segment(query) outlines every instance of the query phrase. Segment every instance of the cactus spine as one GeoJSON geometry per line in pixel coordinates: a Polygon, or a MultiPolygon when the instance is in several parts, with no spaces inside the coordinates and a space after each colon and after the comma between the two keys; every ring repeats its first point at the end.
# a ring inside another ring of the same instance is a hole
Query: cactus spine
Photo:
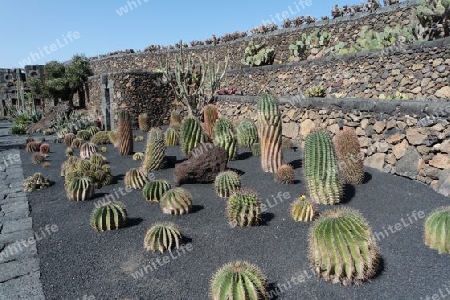
{"type": "Polygon", "coordinates": [[[242,121],[238,124],[236,128],[237,134],[237,138],[238,144],[242,147],[252,148],[251,147],[252,145],[258,142],[258,131],[256,126],[254,122],[250,120],[247,119],[242,121]]]}
{"type": "Polygon", "coordinates": [[[204,142],[204,134],[202,130],[201,126],[198,120],[194,117],[189,117],[184,119],[182,124],[181,133],[181,139],[182,137],[181,145],[181,149],[184,155],[188,155],[194,147],[195,147],[199,144],[204,142]]]}
{"type": "Polygon", "coordinates": [[[144,199],[150,202],[159,202],[162,197],[167,191],[171,189],[171,185],[168,181],[164,180],[154,180],[150,182],[146,184],[146,185],[143,189],[143,195],[144,199]]]}
{"type": "Polygon", "coordinates": [[[261,218],[261,203],[256,193],[249,190],[243,189],[239,189],[232,194],[228,200],[227,209],[227,214],[229,222],[232,227],[239,226],[253,226],[258,225],[261,218]]]}
{"type": "Polygon", "coordinates": [[[233,124],[229,120],[225,119],[218,119],[215,125],[214,134],[215,132],[214,144],[225,149],[228,155],[228,160],[235,160],[237,155],[237,141],[235,135],[233,124]]]}
{"type": "Polygon", "coordinates": [[[216,122],[219,118],[218,109],[216,105],[212,104],[209,104],[204,107],[204,129],[205,133],[209,138],[210,140],[214,140],[214,130],[216,122]]]}
{"type": "Polygon", "coordinates": [[[226,198],[230,196],[233,192],[241,187],[241,181],[240,177],[236,172],[232,171],[225,171],[220,173],[216,176],[215,183],[215,187],[216,191],[219,196],[219,197],[226,198]]]}
{"type": "Polygon", "coordinates": [[[100,207],[94,209],[91,215],[91,226],[98,231],[115,230],[126,226],[127,216],[127,212],[125,207],[123,203],[118,201],[103,203],[100,207]]]}
{"type": "Polygon", "coordinates": [[[360,155],[360,144],[355,130],[347,128],[337,134],[335,138],[335,146],[341,172],[346,183],[351,184],[361,184],[364,179],[364,164],[362,159],[360,155]]]}
{"type": "Polygon", "coordinates": [[[263,171],[274,173],[282,164],[282,124],[281,115],[279,111],[277,100],[271,94],[264,94],[258,102],[257,106],[261,152],[261,162],[263,171]]]}
{"type": "Polygon", "coordinates": [[[450,206],[440,208],[431,213],[427,218],[425,222],[425,231],[424,240],[426,245],[433,249],[437,250],[439,254],[444,254],[442,253],[450,254],[450,206]]]}
{"type": "Polygon", "coordinates": [[[120,155],[128,155],[132,154],[133,150],[133,135],[132,131],[131,118],[129,112],[125,110],[121,110],[118,114],[118,150],[120,155]]]}
{"type": "Polygon", "coordinates": [[[144,161],[142,166],[145,171],[149,171],[156,170],[162,168],[164,164],[165,154],[166,147],[162,130],[158,128],[152,128],[148,134],[147,143],[144,161]]]}

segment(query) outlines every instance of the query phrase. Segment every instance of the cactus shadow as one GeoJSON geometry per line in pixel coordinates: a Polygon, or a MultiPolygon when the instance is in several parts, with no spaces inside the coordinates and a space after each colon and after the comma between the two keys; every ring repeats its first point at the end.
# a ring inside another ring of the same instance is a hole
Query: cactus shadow
{"type": "Polygon", "coordinates": [[[239,153],[237,159],[238,160],[245,160],[253,156],[254,155],[250,152],[241,152],[243,153],[239,153]]]}
{"type": "Polygon", "coordinates": [[[200,205],[192,205],[192,207],[190,213],[196,213],[204,209],[204,206],[200,205]]]}
{"type": "Polygon", "coordinates": [[[302,167],[302,159],[298,159],[294,160],[288,163],[289,164],[295,169],[298,169],[302,167]]]}
{"type": "Polygon", "coordinates": [[[363,184],[369,183],[368,182],[372,179],[372,175],[370,173],[366,172],[364,173],[364,177],[363,184]]]}
{"type": "Polygon", "coordinates": [[[269,294],[270,299],[281,299],[279,298],[279,294],[278,292],[279,288],[277,287],[278,283],[276,282],[272,282],[267,284],[267,290],[269,294]]]}
{"type": "Polygon", "coordinates": [[[234,168],[227,168],[228,171],[232,171],[236,173],[241,176],[245,174],[245,172],[241,170],[234,168]]]}
{"type": "Polygon", "coordinates": [[[123,180],[125,176],[124,174],[120,174],[118,175],[113,175],[113,176],[111,184],[118,184],[120,180],[123,180]]]}
{"type": "Polygon", "coordinates": [[[106,196],[110,194],[102,192],[97,193],[97,191],[94,195],[94,197],[89,200],[91,201],[105,197],[106,196]]]}
{"type": "Polygon", "coordinates": [[[349,184],[345,184],[343,188],[343,197],[341,201],[341,204],[345,204],[351,201],[351,200],[355,195],[355,188],[353,185],[349,184]]]}
{"type": "Polygon", "coordinates": [[[275,214],[269,212],[265,212],[261,214],[261,217],[260,226],[268,226],[271,220],[273,220],[275,216],[275,214]]]}
{"type": "Polygon", "coordinates": [[[380,256],[379,259],[376,271],[374,275],[374,279],[375,278],[379,276],[384,272],[385,268],[385,262],[382,256],[380,256]]]}
{"type": "Polygon", "coordinates": [[[183,236],[182,235],[181,244],[187,244],[192,243],[193,239],[189,237],[183,236]]]}
{"type": "Polygon", "coordinates": [[[126,227],[133,227],[139,225],[143,220],[144,219],[137,217],[139,218],[128,218],[127,220],[126,227]]]}

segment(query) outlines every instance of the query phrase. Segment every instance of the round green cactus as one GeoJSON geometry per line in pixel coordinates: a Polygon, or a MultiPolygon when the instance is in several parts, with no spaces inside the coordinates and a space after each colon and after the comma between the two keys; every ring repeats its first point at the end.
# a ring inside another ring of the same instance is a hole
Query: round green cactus
{"type": "Polygon", "coordinates": [[[168,181],[164,180],[155,180],[148,182],[144,188],[143,189],[143,195],[144,199],[150,202],[159,202],[164,194],[169,190],[171,189],[171,185],[168,181]]]}
{"type": "Polygon", "coordinates": [[[118,201],[108,202],[103,204],[99,207],[94,209],[91,215],[91,226],[98,231],[115,230],[126,226],[127,218],[127,212],[125,207],[123,203],[118,201]]]}
{"type": "Polygon", "coordinates": [[[158,128],[152,128],[148,134],[147,143],[144,161],[142,166],[144,170],[149,171],[160,169],[163,167],[165,159],[165,153],[166,147],[162,130],[158,128]]]}
{"type": "Polygon", "coordinates": [[[88,131],[91,137],[98,133],[101,130],[96,126],[90,125],[92,126],[90,126],[85,130],[88,131]]]}
{"type": "Polygon", "coordinates": [[[250,146],[252,153],[253,156],[261,156],[261,147],[259,143],[256,143],[250,146]]]}
{"type": "Polygon", "coordinates": [[[247,119],[242,121],[238,124],[236,128],[237,136],[237,141],[240,146],[243,147],[251,148],[252,145],[258,142],[258,131],[256,126],[254,122],[250,120],[247,119]]]}
{"type": "Polygon", "coordinates": [[[235,131],[232,122],[226,119],[220,119],[215,122],[214,133],[214,144],[225,149],[228,155],[228,160],[235,160],[237,155],[237,141],[235,135],[235,131]]]}
{"type": "Polygon", "coordinates": [[[318,275],[328,281],[335,283],[341,283],[344,285],[359,284],[373,277],[376,273],[380,255],[373,233],[367,221],[358,211],[348,208],[338,208],[336,209],[327,211],[320,216],[313,224],[310,230],[309,237],[309,258],[312,267],[318,275]]]}
{"type": "Polygon", "coordinates": [[[229,197],[227,205],[227,215],[229,222],[232,227],[239,226],[253,226],[258,225],[261,219],[261,202],[255,192],[245,189],[238,189],[229,197]]]}
{"type": "Polygon", "coordinates": [[[142,152],[136,152],[132,157],[132,159],[136,161],[143,160],[145,158],[145,154],[142,152]]]}
{"type": "Polygon", "coordinates": [[[189,117],[184,119],[182,124],[181,131],[181,149],[184,155],[188,155],[192,150],[194,148],[199,144],[204,142],[204,134],[201,127],[200,123],[197,118],[193,117],[189,117]]]}
{"type": "Polygon", "coordinates": [[[79,149],[84,143],[82,139],[77,138],[73,139],[73,140],[70,146],[70,147],[74,149],[79,149]]]}
{"type": "Polygon", "coordinates": [[[173,125],[169,127],[168,127],[165,132],[165,142],[167,147],[169,147],[179,145],[180,141],[180,125],[173,125]]]}
{"type": "Polygon", "coordinates": [[[294,168],[290,165],[286,164],[279,167],[275,174],[275,181],[282,184],[290,184],[294,183],[295,179],[295,172],[294,168]]]}
{"type": "Polygon", "coordinates": [[[192,206],[192,197],[190,193],[186,189],[182,188],[172,188],[164,193],[160,200],[160,205],[162,210],[164,214],[180,215],[191,212],[192,206]]]}
{"type": "Polygon", "coordinates": [[[127,171],[124,179],[125,185],[130,187],[134,189],[141,189],[145,186],[148,181],[147,174],[147,172],[141,168],[132,168],[128,172],[127,171]]]}
{"type": "Polygon", "coordinates": [[[80,139],[85,141],[89,141],[90,140],[92,136],[90,132],[86,130],[81,130],[77,132],[76,137],[80,139]]]}
{"type": "Polygon", "coordinates": [[[219,196],[219,197],[226,198],[230,196],[233,192],[241,187],[241,181],[240,177],[236,172],[232,171],[225,171],[220,173],[216,176],[215,183],[214,182],[216,191],[219,196]]]}
{"type": "Polygon", "coordinates": [[[98,153],[94,153],[90,158],[89,161],[92,165],[96,165],[101,166],[105,164],[106,160],[106,158],[102,155],[98,153]]]}
{"type": "Polygon", "coordinates": [[[267,290],[266,291],[267,280],[265,276],[258,267],[250,263],[243,261],[235,261],[224,265],[215,273],[211,281],[210,288],[210,292],[212,300],[255,300],[268,299],[267,290]]]}
{"type": "Polygon", "coordinates": [[[335,147],[340,169],[346,183],[351,184],[361,184],[364,180],[365,175],[364,170],[364,165],[363,160],[361,156],[361,149],[359,141],[355,130],[347,128],[336,134],[335,139],[335,147]]]}
{"type": "Polygon", "coordinates": [[[442,253],[450,254],[450,206],[440,208],[431,213],[427,218],[425,222],[425,231],[424,240],[426,245],[433,249],[437,250],[439,254],[444,254],[442,253]]]}
{"type": "Polygon", "coordinates": [[[64,137],[64,143],[66,147],[71,147],[73,141],[76,137],[74,133],[67,133],[64,137]]]}
{"type": "Polygon", "coordinates": [[[144,248],[149,251],[158,251],[162,253],[167,250],[171,252],[172,248],[179,249],[180,245],[181,235],[179,228],[175,224],[171,222],[160,222],[153,225],[147,232],[144,241],[144,248]]]}
{"type": "Polygon", "coordinates": [[[302,194],[302,196],[293,202],[290,207],[290,212],[291,216],[295,221],[300,222],[309,222],[313,221],[317,214],[315,206],[310,202],[306,200],[306,196],[302,194]]]}
{"type": "Polygon", "coordinates": [[[84,201],[89,200],[93,197],[95,192],[95,188],[93,180],[89,177],[76,177],[67,185],[66,190],[68,199],[74,201],[84,201]]]}

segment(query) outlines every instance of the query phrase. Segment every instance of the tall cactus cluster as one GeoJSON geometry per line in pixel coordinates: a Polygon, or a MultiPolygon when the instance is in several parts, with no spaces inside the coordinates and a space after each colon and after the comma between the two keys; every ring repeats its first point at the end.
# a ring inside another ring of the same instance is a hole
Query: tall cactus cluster
{"type": "Polygon", "coordinates": [[[214,104],[209,104],[204,107],[203,111],[204,117],[204,126],[203,128],[205,133],[208,137],[210,140],[214,140],[214,130],[216,122],[219,118],[218,109],[216,105],[214,104]]]}
{"type": "Polygon", "coordinates": [[[251,148],[252,145],[258,142],[258,130],[254,122],[250,120],[246,119],[242,121],[236,126],[237,137],[237,141],[239,146],[244,147],[251,148]]]}
{"type": "Polygon", "coordinates": [[[261,202],[255,192],[245,189],[239,189],[232,194],[228,200],[227,207],[227,214],[229,222],[232,227],[239,226],[252,226],[259,225],[261,218],[261,202]]]}
{"type": "Polygon", "coordinates": [[[261,162],[263,171],[274,173],[282,164],[282,123],[281,114],[280,114],[277,101],[274,96],[265,93],[257,103],[257,111],[259,127],[259,131],[261,150],[261,162]]]}
{"type": "Polygon", "coordinates": [[[309,134],[306,139],[304,153],[304,174],[311,198],[315,203],[322,204],[335,204],[340,202],[343,188],[339,176],[339,172],[335,149],[330,134],[324,130],[319,130],[309,134]]]}
{"type": "Polygon", "coordinates": [[[220,119],[215,123],[214,132],[214,144],[225,149],[228,155],[228,160],[235,160],[237,155],[237,142],[235,134],[234,126],[233,126],[232,122],[226,119],[220,119]]]}
{"type": "Polygon", "coordinates": [[[366,219],[357,210],[346,208],[339,208],[327,211],[321,215],[321,217],[314,222],[310,230],[309,239],[309,257],[312,268],[315,270],[316,274],[328,281],[345,285],[358,284],[368,280],[374,276],[377,270],[380,254],[372,231],[366,219]]]}
{"type": "Polygon", "coordinates": [[[152,128],[148,134],[147,143],[144,161],[142,166],[145,171],[150,171],[159,169],[163,167],[165,159],[165,153],[166,147],[162,130],[159,128],[152,128]]]}
{"type": "Polygon", "coordinates": [[[427,218],[425,222],[425,229],[424,240],[426,245],[433,249],[437,250],[439,254],[444,254],[442,253],[450,254],[450,206],[440,208],[431,213],[427,218]]]}
{"type": "Polygon", "coordinates": [[[148,132],[150,128],[150,121],[149,117],[147,113],[140,113],[138,117],[138,125],[140,130],[144,132],[148,132]]]}
{"type": "Polygon", "coordinates": [[[123,203],[118,201],[103,203],[100,207],[94,209],[91,215],[91,226],[98,231],[115,230],[126,226],[127,218],[127,212],[125,207],[123,203]]]}
{"type": "Polygon", "coordinates": [[[347,128],[335,135],[335,146],[340,169],[342,175],[346,183],[351,184],[360,184],[363,182],[365,174],[364,171],[364,165],[363,160],[360,154],[361,150],[360,144],[355,130],[347,128]]]}
{"type": "Polygon", "coordinates": [[[125,110],[121,110],[118,114],[118,150],[120,155],[128,155],[132,154],[133,150],[133,138],[131,118],[129,112],[125,110]]]}
{"type": "Polygon", "coordinates": [[[200,123],[197,118],[193,117],[189,117],[184,119],[182,124],[181,133],[181,149],[184,155],[188,155],[194,147],[195,148],[199,144],[204,142],[204,134],[201,127],[200,123]]]}

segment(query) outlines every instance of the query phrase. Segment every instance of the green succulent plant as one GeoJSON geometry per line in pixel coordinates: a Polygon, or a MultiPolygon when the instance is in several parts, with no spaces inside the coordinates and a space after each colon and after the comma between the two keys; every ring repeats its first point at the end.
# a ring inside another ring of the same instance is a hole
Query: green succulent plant
{"type": "Polygon", "coordinates": [[[197,118],[190,117],[183,120],[181,130],[181,149],[184,155],[188,155],[192,150],[194,148],[199,144],[204,142],[204,134],[201,127],[200,123],[197,118]]]}
{"type": "Polygon", "coordinates": [[[120,155],[130,155],[133,151],[133,137],[131,119],[129,112],[125,110],[118,111],[118,123],[117,140],[117,144],[118,150],[120,155]]]}
{"type": "Polygon", "coordinates": [[[215,124],[214,131],[214,145],[224,148],[227,152],[228,156],[228,160],[235,160],[237,155],[237,142],[235,134],[234,126],[233,126],[232,122],[226,119],[218,119],[215,124]]]}
{"type": "Polygon", "coordinates": [[[364,164],[363,160],[361,156],[361,149],[357,134],[355,130],[347,128],[336,134],[335,139],[335,147],[341,173],[346,183],[351,184],[361,184],[364,180],[365,175],[364,170],[364,164]]]}
{"type": "Polygon", "coordinates": [[[147,232],[144,241],[144,248],[149,251],[158,251],[162,253],[167,250],[170,251],[174,248],[179,250],[180,242],[182,237],[179,229],[174,223],[168,222],[160,222],[153,225],[147,232]]]}
{"type": "Polygon", "coordinates": [[[169,190],[164,193],[160,200],[160,205],[163,213],[168,214],[176,215],[180,215],[191,212],[192,206],[192,197],[190,193],[186,189],[177,187],[179,188],[173,188],[169,190]]]}
{"type": "Polygon", "coordinates": [[[83,140],[78,138],[74,138],[70,146],[73,149],[78,149],[84,144],[83,140]]]}
{"type": "Polygon", "coordinates": [[[148,182],[147,173],[144,169],[140,168],[132,168],[128,172],[127,171],[124,179],[125,185],[130,187],[134,189],[142,189],[146,184],[148,182]]]}
{"type": "Polygon", "coordinates": [[[245,119],[238,124],[236,128],[236,133],[238,145],[249,148],[254,144],[258,142],[258,130],[254,122],[250,120],[246,119],[245,119]]]}
{"type": "Polygon", "coordinates": [[[226,198],[230,196],[233,192],[241,187],[241,181],[240,177],[236,172],[232,171],[225,171],[220,173],[216,176],[214,184],[215,186],[216,191],[219,196],[219,197],[226,198]]]}
{"type": "Polygon", "coordinates": [[[100,207],[94,209],[91,214],[91,218],[90,222],[92,227],[98,231],[115,230],[126,226],[127,220],[127,211],[125,205],[121,202],[115,201],[102,204],[100,207]]]}
{"type": "Polygon", "coordinates": [[[145,154],[142,152],[136,152],[132,157],[132,159],[136,161],[143,160],[145,158],[145,154]]]}
{"type": "Polygon", "coordinates": [[[227,215],[229,222],[232,227],[239,226],[254,226],[259,224],[261,219],[261,202],[255,192],[245,189],[238,189],[229,197],[227,205],[227,215]]]}
{"type": "Polygon", "coordinates": [[[76,177],[67,185],[66,190],[68,199],[72,201],[84,201],[89,200],[93,197],[95,192],[95,188],[93,180],[89,177],[76,177]]]}
{"type": "Polygon", "coordinates": [[[252,153],[253,156],[261,156],[261,147],[259,143],[256,143],[250,146],[252,153]]]}
{"type": "Polygon", "coordinates": [[[317,215],[316,207],[310,202],[306,200],[306,197],[307,196],[303,195],[300,197],[291,204],[290,208],[290,212],[291,216],[295,221],[300,222],[310,222],[314,220],[314,219],[317,215]]]}
{"type": "Polygon", "coordinates": [[[149,131],[148,135],[146,148],[144,160],[142,166],[142,168],[148,172],[149,171],[160,169],[163,167],[165,159],[165,153],[166,147],[162,130],[158,128],[153,128],[149,131]]]}
{"type": "Polygon", "coordinates": [[[96,126],[90,125],[92,126],[87,127],[86,129],[89,133],[91,136],[92,139],[92,135],[93,136],[99,132],[100,132],[100,129],[96,126]]]}
{"type": "Polygon", "coordinates": [[[92,165],[96,165],[101,166],[105,164],[107,160],[104,156],[98,153],[94,153],[90,158],[89,161],[91,164],[92,165]]]}
{"type": "Polygon", "coordinates": [[[23,180],[23,184],[24,192],[32,192],[36,190],[43,189],[49,187],[52,183],[49,178],[44,176],[40,173],[36,173],[32,175],[23,180]]]}
{"type": "Polygon", "coordinates": [[[143,189],[143,195],[144,199],[150,202],[160,202],[160,201],[162,197],[167,191],[171,189],[171,185],[168,181],[164,180],[155,180],[148,182],[143,189]]]}
{"type": "Polygon", "coordinates": [[[312,86],[306,89],[304,95],[309,98],[313,97],[318,98],[322,98],[326,96],[326,92],[325,88],[321,85],[314,85],[316,86],[312,86]]]}
{"type": "Polygon", "coordinates": [[[424,231],[425,231],[424,238],[425,244],[432,249],[437,250],[439,254],[444,254],[442,253],[450,254],[450,206],[446,207],[442,207],[438,209],[433,212],[426,218],[425,222],[424,231]]]}
{"type": "Polygon", "coordinates": [[[264,43],[260,44],[256,44],[251,40],[244,52],[244,56],[241,60],[241,64],[247,65],[251,67],[256,66],[270,65],[273,64],[275,57],[275,50],[272,48],[267,48],[264,43]]]}
{"type": "Polygon", "coordinates": [[[180,129],[181,131],[180,125],[172,125],[167,128],[165,132],[165,142],[167,147],[170,147],[175,146],[180,144],[180,129]]]}
{"type": "Polygon", "coordinates": [[[143,132],[148,132],[150,129],[150,119],[147,113],[140,113],[138,117],[138,123],[139,129],[143,132]]]}
{"type": "Polygon", "coordinates": [[[111,142],[109,136],[109,131],[100,131],[96,133],[91,137],[90,142],[96,144],[96,145],[100,145],[111,144],[111,142]]]}
{"type": "Polygon", "coordinates": [[[39,164],[43,163],[46,159],[46,155],[40,153],[36,153],[32,155],[32,159],[31,159],[33,164],[39,164]]]}

